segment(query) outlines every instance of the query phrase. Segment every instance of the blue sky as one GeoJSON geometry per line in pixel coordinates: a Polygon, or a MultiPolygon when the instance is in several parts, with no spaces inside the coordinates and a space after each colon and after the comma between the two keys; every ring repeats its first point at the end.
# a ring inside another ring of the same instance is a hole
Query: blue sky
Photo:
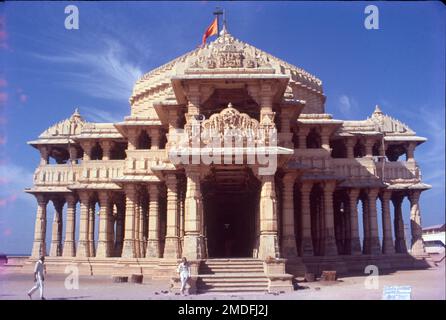
{"type": "MultiPolygon", "coordinates": [[[[373,2],[338,3],[296,2],[220,2],[197,1],[168,3],[134,2],[69,2],[78,6],[80,14],[80,30],[68,30],[64,28],[66,2],[45,3],[9,2],[0,4],[0,240],[0,252],[29,253],[32,244],[36,207],[35,199],[21,191],[31,185],[33,172],[39,161],[38,151],[26,144],[55,122],[65,119],[78,107],[88,121],[116,121],[129,114],[129,98],[134,81],[142,74],[200,45],[202,34],[211,21],[214,8],[219,5],[226,9],[229,31],[236,37],[304,69],[322,79],[326,96],[326,111],[341,119],[364,119],[372,113],[375,105],[380,104],[384,112],[406,123],[421,136],[430,140],[416,149],[416,153],[425,181],[434,187],[423,194],[421,199],[422,221],[425,226],[444,222],[445,201],[445,7],[438,2],[399,3],[376,2],[380,15],[380,30],[364,29],[364,8],[373,2]]],[[[48,225],[50,231],[52,212],[50,208],[48,225]]],[[[407,199],[405,217],[408,223],[407,199]]]]}

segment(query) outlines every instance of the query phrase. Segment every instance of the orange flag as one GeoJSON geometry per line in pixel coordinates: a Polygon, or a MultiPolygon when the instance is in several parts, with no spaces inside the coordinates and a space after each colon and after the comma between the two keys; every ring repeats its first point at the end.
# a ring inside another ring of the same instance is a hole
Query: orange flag
{"type": "Polygon", "coordinates": [[[203,46],[206,42],[206,39],[211,36],[214,35],[216,35],[218,31],[218,21],[216,17],[211,24],[209,26],[205,32],[202,39],[202,44],[203,46]]]}

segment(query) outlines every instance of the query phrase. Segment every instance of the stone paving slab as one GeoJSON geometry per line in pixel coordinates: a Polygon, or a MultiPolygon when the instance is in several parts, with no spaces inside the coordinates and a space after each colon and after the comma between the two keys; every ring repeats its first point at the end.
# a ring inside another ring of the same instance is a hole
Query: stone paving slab
{"type": "MultiPolygon", "coordinates": [[[[143,284],[127,283],[113,283],[110,276],[79,276],[79,290],[67,290],[64,286],[66,275],[60,274],[47,274],[45,281],[45,295],[47,299],[66,300],[149,300],[153,299],[178,300],[273,300],[277,299],[286,300],[319,300],[323,299],[352,300],[358,299],[363,300],[373,299],[378,300],[382,299],[384,286],[411,286],[411,299],[426,299],[445,300],[445,267],[444,262],[440,267],[424,270],[417,270],[399,271],[395,273],[380,276],[378,289],[367,289],[364,284],[366,276],[345,277],[332,282],[315,282],[307,283],[298,278],[299,289],[291,293],[274,295],[270,294],[246,293],[223,294],[209,293],[185,296],[181,296],[169,293],[168,282],[162,281],[145,280],[143,284]]],[[[25,293],[33,286],[32,275],[14,273],[8,274],[0,274],[0,299],[6,300],[29,299],[25,293]]],[[[38,291],[34,295],[34,299],[38,299],[38,291]]]]}

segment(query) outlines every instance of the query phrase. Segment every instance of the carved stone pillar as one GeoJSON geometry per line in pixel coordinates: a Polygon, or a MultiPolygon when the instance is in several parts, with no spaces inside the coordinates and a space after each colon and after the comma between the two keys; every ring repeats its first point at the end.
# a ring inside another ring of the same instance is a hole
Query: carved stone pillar
{"type": "Polygon", "coordinates": [[[102,258],[111,256],[110,247],[111,249],[110,240],[110,229],[109,231],[110,225],[112,205],[109,191],[99,191],[98,195],[100,207],[99,218],[99,227],[98,242],[96,256],[102,258]]]}
{"type": "Polygon", "coordinates": [[[420,190],[414,190],[409,192],[409,197],[411,209],[410,219],[411,223],[411,233],[412,237],[411,242],[411,255],[422,255],[426,254],[422,236],[421,215],[420,214],[419,200],[421,192],[420,190]]]}
{"type": "Polygon", "coordinates": [[[184,213],[185,208],[184,206],[185,190],[185,186],[184,181],[185,180],[181,179],[180,188],[180,199],[179,204],[180,208],[179,209],[179,230],[180,244],[181,254],[182,254],[184,242],[184,213]]]}
{"type": "Polygon", "coordinates": [[[336,185],[334,181],[326,181],[323,188],[324,204],[324,216],[325,224],[324,222],[325,227],[324,234],[324,255],[337,255],[337,249],[335,240],[333,203],[333,193],[335,189],[336,185]]]}
{"type": "Polygon", "coordinates": [[[46,255],[46,221],[47,205],[48,201],[47,197],[41,194],[36,194],[35,196],[38,204],[37,208],[35,224],[34,239],[32,251],[32,258],[38,258],[42,255],[46,255]]]}
{"type": "Polygon", "coordinates": [[[62,256],[62,229],[63,231],[62,221],[64,201],[58,198],[52,200],[55,209],[52,227],[52,235],[50,251],[50,256],[54,257],[57,256],[62,256]]]}
{"type": "Polygon", "coordinates": [[[49,147],[44,145],[40,145],[38,148],[38,149],[40,153],[40,165],[47,165],[49,162],[49,147]]]}
{"type": "Polygon", "coordinates": [[[301,211],[302,227],[301,250],[301,256],[313,256],[313,247],[311,229],[311,219],[310,198],[311,190],[314,182],[308,181],[303,181],[300,189],[301,195],[301,211]]]}
{"type": "Polygon", "coordinates": [[[146,257],[152,257],[156,258],[160,257],[159,236],[159,207],[158,203],[159,199],[159,191],[158,186],[154,184],[150,184],[148,187],[149,193],[149,206],[148,229],[148,237],[146,257]]]}
{"type": "Polygon", "coordinates": [[[66,225],[65,234],[65,238],[63,248],[63,257],[73,257],[76,255],[75,240],[75,232],[76,210],[76,206],[77,200],[74,194],[69,194],[64,197],[67,203],[66,225]]]}
{"type": "Polygon", "coordinates": [[[407,253],[407,249],[404,230],[404,223],[402,213],[402,202],[404,198],[404,195],[400,193],[394,193],[392,196],[392,200],[394,208],[394,218],[395,240],[395,251],[398,253],[407,253]]]}
{"type": "Polygon", "coordinates": [[[164,254],[164,258],[179,258],[179,254],[180,250],[179,246],[178,225],[178,192],[177,179],[175,174],[166,174],[167,200],[167,226],[165,244],[164,254]]]}
{"type": "Polygon", "coordinates": [[[354,159],[354,147],[356,143],[356,139],[353,137],[348,137],[350,138],[346,138],[345,142],[347,153],[347,158],[350,159],[354,159]]]}
{"type": "Polygon", "coordinates": [[[128,149],[129,150],[134,150],[137,148],[138,138],[138,129],[129,127],[127,131],[128,149]]]}
{"type": "Polygon", "coordinates": [[[330,140],[331,128],[327,127],[322,127],[321,132],[321,147],[329,152],[331,152],[330,144],[330,140]]]}
{"type": "Polygon", "coordinates": [[[291,131],[291,113],[289,109],[284,106],[282,106],[280,117],[281,121],[280,141],[281,143],[284,147],[293,149],[293,141],[292,143],[293,134],[291,131]]]}
{"type": "Polygon", "coordinates": [[[415,160],[414,154],[416,146],[416,143],[414,142],[410,142],[407,144],[406,151],[406,161],[410,162],[414,162],[415,160]]]}
{"type": "Polygon", "coordinates": [[[370,138],[366,138],[364,143],[365,147],[365,156],[370,158],[373,157],[373,147],[375,143],[375,139],[370,138]]]}
{"type": "Polygon", "coordinates": [[[160,132],[158,128],[154,129],[153,129],[149,132],[151,132],[150,136],[151,138],[151,149],[153,150],[157,150],[159,149],[160,139],[160,132]]]}
{"type": "Polygon", "coordinates": [[[369,202],[367,197],[366,196],[360,200],[362,200],[363,213],[362,211],[363,221],[363,254],[370,254],[371,247],[370,246],[370,229],[369,208],[369,202]]]}
{"type": "Polygon", "coordinates": [[[297,256],[296,239],[295,231],[294,212],[294,185],[296,177],[294,173],[286,173],[283,179],[283,218],[282,223],[283,221],[282,230],[283,228],[282,240],[282,244],[281,248],[283,257],[288,258],[297,256]]]}
{"type": "Polygon", "coordinates": [[[71,145],[70,145],[68,149],[70,160],[71,160],[71,164],[77,164],[77,148],[75,146],[71,145]]]}
{"type": "Polygon", "coordinates": [[[185,201],[185,229],[183,255],[189,260],[194,260],[204,258],[204,253],[205,253],[201,227],[201,219],[202,215],[201,213],[203,209],[200,181],[200,173],[199,168],[191,167],[186,168],[187,186],[185,201]]]}
{"type": "Polygon", "coordinates": [[[100,143],[100,145],[103,151],[103,155],[102,160],[110,160],[111,154],[111,150],[113,146],[113,141],[109,140],[101,140],[100,143]]]}
{"type": "Polygon", "coordinates": [[[370,254],[381,254],[381,248],[379,239],[378,228],[377,213],[376,202],[379,191],[376,187],[368,190],[369,213],[370,241],[370,254]]]}
{"type": "Polygon", "coordinates": [[[116,228],[114,252],[116,257],[121,257],[122,253],[123,246],[124,232],[125,206],[125,204],[123,201],[119,201],[117,204],[116,228]]]}
{"type": "Polygon", "coordinates": [[[136,255],[137,258],[141,257],[141,243],[140,230],[141,224],[140,226],[141,221],[140,216],[141,218],[141,203],[140,194],[139,190],[137,190],[136,195],[136,199],[134,212],[135,216],[134,219],[135,223],[134,230],[134,243],[136,255]]]}
{"type": "Polygon", "coordinates": [[[122,257],[129,258],[136,258],[134,231],[135,231],[135,216],[136,194],[136,186],[132,184],[128,184],[124,187],[126,199],[125,221],[124,244],[123,243],[122,257]]]}
{"type": "Polygon", "coordinates": [[[382,253],[387,254],[391,254],[395,253],[394,243],[393,242],[392,229],[390,209],[390,200],[393,193],[389,190],[383,190],[380,195],[382,211],[382,218],[383,236],[382,253]]]}
{"type": "Polygon", "coordinates": [[[273,95],[275,91],[272,83],[264,83],[261,85],[260,98],[260,122],[261,124],[265,124],[269,122],[269,120],[273,119],[274,118],[274,114],[272,110],[272,101],[273,95]]]}
{"type": "Polygon", "coordinates": [[[83,160],[91,160],[91,152],[93,147],[93,143],[90,141],[83,141],[80,143],[83,150],[83,160]]]}
{"type": "Polygon", "coordinates": [[[108,221],[107,239],[108,247],[107,249],[109,253],[109,257],[114,257],[116,256],[115,251],[115,228],[118,217],[119,210],[116,201],[116,194],[114,194],[111,190],[110,192],[110,215],[108,221]]]}
{"type": "Polygon", "coordinates": [[[87,236],[89,248],[89,257],[95,257],[96,255],[95,231],[95,227],[96,219],[95,215],[96,213],[96,200],[93,200],[90,202],[89,209],[88,217],[89,221],[88,228],[88,232],[87,236]]]}
{"type": "Polygon", "coordinates": [[[309,133],[310,129],[310,128],[302,126],[300,126],[298,130],[299,148],[302,149],[306,149],[307,137],[309,133]]]}
{"type": "Polygon", "coordinates": [[[261,185],[260,210],[260,229],[259,250],[258,257],[261,259],[266,259],[267,257],[278,258],[279,256],[278,239],[277,216],[277,210],[274,175],[260,175],[261,185]]]}
{"type": "Polygon", "coordinates": [[[361,255],[361,245],[359,236],[358,223],[358,210],[357,206],[358,202],[359,190],[360,189],[354,188],[348,190],[349,202],[350,224],[351,231],[350,232],[351,236],[350,243],[350,255],[361,255]]]}
{"type": "Polygon", "coordinates": [[[79,191],[78,193],[80,201],[80,216],[79,233],[78,244],[76,253],[76,257],[89,257],[88,229],[89,231],[89,218],[90,196],[88,191],[79,191]]]}

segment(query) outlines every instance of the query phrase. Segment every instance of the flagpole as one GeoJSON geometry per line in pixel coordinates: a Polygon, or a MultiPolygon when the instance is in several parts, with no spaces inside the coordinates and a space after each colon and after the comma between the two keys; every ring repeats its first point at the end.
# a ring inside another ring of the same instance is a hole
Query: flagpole
{"type": "Polygon", "coordinates": [[[216,7],[215,11],[212,13],[216,16],[217,20],[217,38],[220,34],[219,17],[219,16],[223,14],[224,16],[224,11],[222,11],[220,7],[216,7]]]}

